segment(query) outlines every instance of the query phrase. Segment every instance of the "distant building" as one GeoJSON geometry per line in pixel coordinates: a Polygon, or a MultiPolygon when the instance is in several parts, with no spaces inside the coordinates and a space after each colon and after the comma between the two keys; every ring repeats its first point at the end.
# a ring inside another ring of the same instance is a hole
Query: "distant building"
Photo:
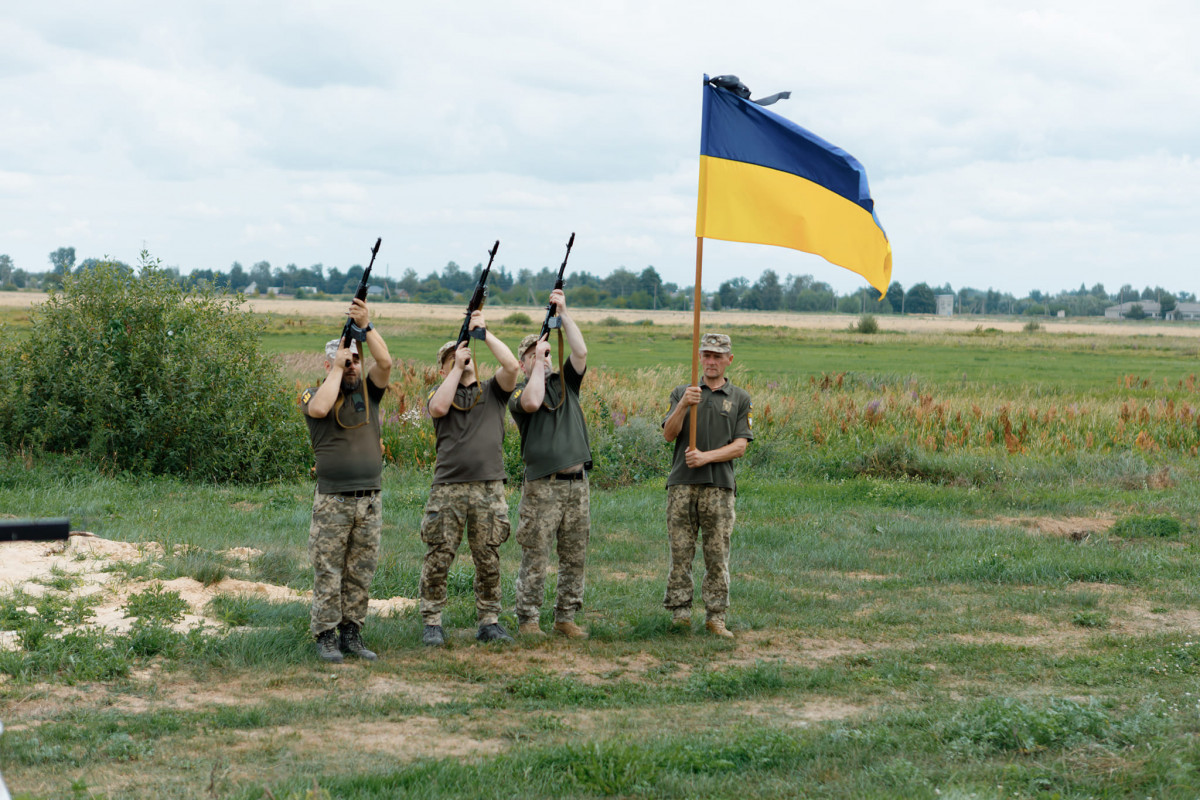
{"type": "Polygon", "coordinates": [[[1108,307],[1105,310],[1105,318],[1116,319],[1126,318],[1131,308],[1135,305],[1140,306],[1146,317],[1156,319],[1161,318],[1161,307],[1158,302],[1149,300],[1135,300],[1108,307]]]}
{"type": "Polygon", "coordinates": [[[936,315],[953,316],[954,310],[955,295],[951,294],[941,294],[935,296],[936,302],[936,315]]]}
{"type": "Polygon", "coordinates": [[[1193,320],[1200,319],[1200,303],[1182,302],[1178,302],[1174,310],[1167,313],[1170,318],[1178,320],[1193,320]]]}

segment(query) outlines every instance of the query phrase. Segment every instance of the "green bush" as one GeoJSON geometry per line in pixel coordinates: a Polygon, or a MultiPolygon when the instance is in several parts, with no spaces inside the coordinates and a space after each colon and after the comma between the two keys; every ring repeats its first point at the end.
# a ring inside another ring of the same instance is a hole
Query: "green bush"
{"type": "Polygon", "coordinates": [[[879,328],[877,320],[873,314],[864,314],[859,317],[855,330],[859,334],[874,334],[878,332],[879,328]]]}
{"type": "Polygon", "coordinates": [[[143,251],[139,275],[121,265],[106,262],[64,279],[63,288],[30,312],[31,339],[22,342],[3,335],[0,352],[0,443],[10,448],[33,448],[50,452],[81,453],[115,470],[143,474],[168,474],[210,481],[261,481],[299,474],[309,461],[307,438],[290,389],[285,388],[275,364],[260,353],[260,324],[232,298],[217,295],[209,286],[185,289],[143,251]]]}

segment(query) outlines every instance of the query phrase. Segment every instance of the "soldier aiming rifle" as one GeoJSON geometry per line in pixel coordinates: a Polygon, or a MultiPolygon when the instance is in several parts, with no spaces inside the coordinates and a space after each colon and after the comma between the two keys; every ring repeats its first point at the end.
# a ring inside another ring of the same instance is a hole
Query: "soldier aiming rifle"
{"type": "Polygon", "coordinates": [[[504,412],[517,380],[520,365],[510,349],[486,328],[482,309],[486,282],[498,245],[497,241],[473,294],[458,339],[445,342],[436,355],[442,382],[428,394],[427,405],[436,433],[436,459],[434,479],[419,533],[426,548],[419,588],[424,644],[435,648],[446,644],[441,615],[447,601],[447,577],[465,530],[476,575],[474,584],[478,627],[476,639],[482,642],[512,642],[512,638],[499,623],[501,588],[498,549],[510,536],[503,458],[504,412]],[[471,357],[469,337],[483,340],[500,365],[493,377],[479,384],[476,360],[471,357]]]}
{"type": "Polygon", "coordinates": [[[305,417],[316,461],[317,486],[314,497],[308,549],[315,574],[310,629],[316,640],[318,656],[326,662],[341,663],[345,652],[370,661],[377,655],[365,647],[360,634],[367,613],[369,588],[377,563],[381,529],[381,483],[382,457],[379,406],[389,382],[392,364],[386,344],[370,319],[365,300],[370,269],[382,240],[378,240],[350,308],[342,335],[326,343],[325,379],[319,387],[305,389],[298,402],[305,417]],[[368,346],[375,361],[363,381],[362,345],[368,346]]]}

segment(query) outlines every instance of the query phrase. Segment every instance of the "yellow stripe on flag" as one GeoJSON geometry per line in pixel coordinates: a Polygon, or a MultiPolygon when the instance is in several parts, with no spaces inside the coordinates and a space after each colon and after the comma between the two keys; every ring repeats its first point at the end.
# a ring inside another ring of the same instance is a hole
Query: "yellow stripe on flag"
{"type": "Polygon", "coordinates": [[[704,238],[782,246],[818,255],[832,263],[861,275],[882,294],[886,293],[892,269],[891,245],[870,213],[857,204],[808,180],[789,173],[752,164],[701,155],[700,160],[700,183],[696,236],[704,238]]]}

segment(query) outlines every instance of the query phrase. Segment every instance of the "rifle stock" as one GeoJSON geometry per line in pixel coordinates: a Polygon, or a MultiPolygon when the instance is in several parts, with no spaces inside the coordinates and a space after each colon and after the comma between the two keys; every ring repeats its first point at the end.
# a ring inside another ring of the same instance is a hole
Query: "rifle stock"
{"type": "MultiPolygon", "coordinates": [[[[368,286],[369,278],[376,256],[381,245],[381,237],[379,237],[371,251],[371,259],[361,278],[355,294],[355,298],[361,300],[365,301],[368,291],[368,286]]],[[[349,316],[343,328],[342,337],[342,346],[348,348],[352,337],[353,318],[349,316]]]]}
{"type": "MultiPolygon", "coordinates": [[[[552,328],[560,327],[561,321],[557,319],[556,303],[551,302],[546,305],[546,315],[539,335],[539,339],[546,337],[552,328]]],[[[555,290],[561,290],[564,285],[564,274],[576,234],[572,232],[566,247],[566,253],[560,267],[554,287],[555,290]]]]}
{"type": "Polygon", "coordinates": [[[489,260],[486,267],[482,271],[466,310],[466,314],[457,339],[456,347],[466,341],[471,336],[470,321],[472,314],[483,307],[486,297],[486,285],[494,259],[499,246],[498,239],[489,253],[489,260]]]}

